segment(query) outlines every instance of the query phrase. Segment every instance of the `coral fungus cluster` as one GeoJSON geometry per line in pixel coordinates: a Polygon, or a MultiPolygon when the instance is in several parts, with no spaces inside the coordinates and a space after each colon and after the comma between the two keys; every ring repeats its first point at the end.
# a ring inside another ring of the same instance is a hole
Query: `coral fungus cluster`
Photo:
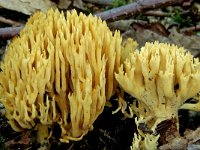
{"type": "Polygon", "coordinates": [[[157,124],[164,120],[170,119],[178,117],[178,111],[187,99],[194,97],[200,90],[200,63],[198,59],[194,59],[192,55],[188,52],[187,52],[182,48],[178,48],[177,46],[173,45],[155,42],[156,43],[146,43],[144,47],[142,47],[140,51],[135,50],[120,68],[119,73],[116,74],[116,78],[123,90],[124,90],[131,95],[137,99],[136,103],[132,107],[133,111],[137,114],[138,118],[140,116],[144,117],[144,122],[149,122],[150,128],[155,129],[157,124]]]}
{"type": "MultiPolygon", "coordinates": [[[[25,27],[21,32],[8,46],[3,60],[0,67],[0,100],[6,108],[6,115],[12,128],[16,131],[21,131],[25,129],[30,129],[37,125],[38,130],[43,130],[48,137],[48,127],[52,127],[58,123],[61,130],[61,142],[69,142],[69,140],[80,140],[91,129],[94,122],[103,110],[106,102],[115,92],[119,83],[122,93],[125,91],[136,99],[129,110],[135,114],[139,119],[136,123],[138,128],[140,122],[147,124],[150,130],[154,131],[159,123],[165,120],[178,119],[178,111],[180,108],[187,109],[200,110],[199,104],[184,104],[186,100],[195,96],[200,90],[200,62],[182,48],[173,45],[156,42],[152,43],[147,43],[139,50],[135,50],[138,44],[131,39],[126,40],[122,45],[121,43],[122,39],[119,32],[112,33],[107,26],[105,22],[98,18],[91,15],[87,16],[81,13],[78,15],[76,11],[69,12],[65,15],[57,10],[50,10],[46,13],[36,12],[29,20],[25,27]]],[[[134,142],[130,149],[139,149],[141,145],[145,148],[151,146],[154,150],[158,143],[159,135],[144,134],[138,129],[140,135],[134,135],[134,142]]],[[[124,112],[127,106],[127,102],[123,100],[123,96],[119,97],[119,106],[115,113],[120,109],[124,112]]]]}
{"type": "Polygon", "coordinates": [[[6,109],[6,115],[12,127],[15,131],[20,131],[34,127],[37,122],[47,127],[51,126],[55,123],[59,123],[61,130],[61,141],[66,142],[70,140],[79,140],[92,128],[92,124],[103,110],[106,100],[113,94],[116,87],[116,82],[114,78],[114,73],[120,65],[121,38],[119,32],[112,33],[104,22],[100,19],[91,15],[87,16],[83,14],[78,15],[76,11],[68,12],[66,16],[57,10],[49,10],[47,14],[40,12],[35,13],[29,20],[24,29],[21,31],[20,36],[15,38],[8,47],[3,62],[1,63],[0,82],[0,93],[1,101],[4,105],[6,109]]]}
{"type": "MultiPolygon", "coordinates": [[[[178,119],[178,110],[182,108],[187,109],[197,109],[200,103],[194,104],[189,104],[185,103],[188,99],[193,97],[197,95],[200,90],[200,63],[198,59],[193,57],[190,53],[185,51],[184,48],[178,48],[177,46],[173,45],[156,42],[152,43],[146,43],[144,47],[142,47],[140,51],[136,50],[129,54],[125,61],[121,66],[118,73],[116,73],[116,78],[121,88],[135,98],[137,100],[132,104],[131,109],[136,115],[139,119],[138,122],[136,118],[137,129],[139,134],[138,137],[135,133],[131,149],[156,149],[160,135],[156,135],[158,131],[156,131],[158,124],[164,121],[168,120],[172,120],[172,124],[169,124],[167,128],[177,131],[179,129],[172,129],[178,127],[179,124],[178,119]],[[139,124],[146,124],[148,129],[153,134],[145,133],[139,128],[139,124]]],[[[165,136],[161,137],[165,139],[165,136]]]]}

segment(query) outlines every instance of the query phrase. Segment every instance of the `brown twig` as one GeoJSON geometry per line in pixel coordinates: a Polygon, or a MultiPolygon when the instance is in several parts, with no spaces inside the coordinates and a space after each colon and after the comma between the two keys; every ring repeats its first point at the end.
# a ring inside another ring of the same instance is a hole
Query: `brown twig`
{"type": "Polygon", "coordinates": [[[180,29],[180,32],[183,33],[195,31],[200,30],[200,25],[196,25],[196,26],[189,27],[180,29]]]}
{"type": "Polygon", "coordinates": [[[113,0],[84,0],[84,1],[95,4],[104,5],[112,5],[113,4],[113,0]]]}
{"type": "Polygon", "coordinates": [[[24,26],[20,26],[18,27],[12,27],[0,28],[0,39],[7,39],[11,38],[16,35],[20,32],[20,30],[24,28],[24,26]]]}
{"type": "Polygon", "coordinates": [[[0,22],[13,26],[17,26],[24,25],[22,23],[15,21],[14,21],[10,19],[8,19],[4,17],[0,16],[0,22]]]}
{"type": "Polygon", "coordinates": [[[160,8],[168,6],[177,4],[181,4],[187,0],[153,0],[139,0],[133,3],[109,10],[102,12],[94,14],[104,20],[115,20],[128,17],[134,15],[139,15],[137,14],[142,13],[152,9],[160,8]]]}
{"type": "MultiPolygon", "coordinates": [[[[161,0],[163,1],[157,0],[138,0],[138,1],[133,3],[116,8],[106,11],[94,14],[94,15],[98,16],[104,20],[116,20],[121,18],[125,18],[132,15],[136,15],[140,13],[143,13],[149,10],[159,8],[177,4],[181,4],[188,0],[161,0]]],[[[19,31],[25,26],[18,26],[20,27],[16,27],[4,28],[0,29],[0,39],[10,38],[14,36],[19,33],[19,31]]],[[[106,2],[106,0],[101,0],[104,1],[106,2]]],[[[94,1],[96,0],[92,0],[94,1]]]]}
{"type": "Polygon", "coordinates": [[[144,13],[144,14],[148,16],[154,16],[161,17],[165,17],[169,15],[169,14],[158,10],[152,11],[151,10],[144,13]]]}

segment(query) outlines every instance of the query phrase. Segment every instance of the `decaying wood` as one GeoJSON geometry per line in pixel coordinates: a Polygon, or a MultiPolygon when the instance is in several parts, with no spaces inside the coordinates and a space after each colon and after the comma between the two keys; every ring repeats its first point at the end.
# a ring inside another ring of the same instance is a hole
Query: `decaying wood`
{"type": "Polygon", "coordinates": [[[152,0],[139,0],[135,2],[133,2],[133,3],[109,10],[103,12],[97,13],[95,15],[107,21],[112,20],[117,20],[122,18],[126,18],[134,15],[138,15],[140,13],[146,12],[146,11],[158,8],[162,8],[168,6],[179,4],[183,4],[181,3],[188,1],[186,0],[152,0]]]}
{"type": "Polygon", "coordinates": [[[21,26],[17,27],[12,27],[0,28],[0,39],[7,39],[11,38],[19,33],[20,30],[23,29],[24,26],[21,26]]]}

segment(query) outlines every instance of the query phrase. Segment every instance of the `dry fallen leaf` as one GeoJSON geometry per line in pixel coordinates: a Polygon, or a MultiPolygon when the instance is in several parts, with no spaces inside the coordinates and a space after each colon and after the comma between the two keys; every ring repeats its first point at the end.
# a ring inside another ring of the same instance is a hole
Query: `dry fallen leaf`
{"type": "Polygon", "coordinates": [[[71,0],[59,0],[58,7],[58,8],[63,9],[68,9],[69,5],[70,6],[72,2],[71,0]]]}
{"type": "Polygon", "coordinates": [[[24,13],[25,14],[30,15],[36,11],[38,11],[36,10],[46,11],[52,7],[56,7],[56,4],[54,3],[49,0],[0,0],[0,6],[4,8],[13,10],[24,13]]]}
{"type": "Polygon", "coordinates": [[[170,41],[167,37],[160,35],[150,30],[148,30],[146,29],[137,31],[132,29],[130,30],[129,30],[123,33],[122,35],[125,40],[126,38],[130,37],[134,39],[138,42],[140,48],[142,46],[147,42],[151,42],[158,41],[166,43],[169,43],[170,41]]]}
{"type": "Polygon", "coordinates": [[[129,19],[127,20],[120,20],[108,23],[109,28],[114,31],[115,29],[116,31],[116,29],[121,31],[122,32],[132,29],[131,24],[135,22],[135,20],[133,19],[129,19]]]}
{"type": "Polygon", "coordinates": [[[162,35],[148,29],[146,29],[132,30],[134,29],[128,30],[122,34],[123,38],[127,38],[130,37],[134,39],[138,42],[140,48],[142,46],[147,42],[151,42],[156,41],[167,43],[171,43],[175,44],[179,46],[181,46],[188,50],[195,56],[200,56],[200,51],[199,53],[200,47],[200,37],[195,35],[191,36],[189,36],[176,32],[178,31],[174,28],[170,30],[170,33],[168,37],[162,35]]]}
{"type": "Polygon", "coordinates": [[[25,131],[27,132],[23,132],[20,136],[15,137],[15,138],[10,140],[5,143],[5,145],[7,148],[12,147],[16,146],[14,145],[19,145],[20,144],[21,145],[28,146],[28,148],[31,143],[31,131],[25,131]]]}
{"type": "Polygon", "coordinates": [[[194,150],[198,150],[200,147],[200,127],[198,127],[195,131],[187,129],[184,134],[184,136],[180,137],[176,137],[170,141],[170,142],[159,147],[160,150],[173,149],[177,150],[181,149],[194,150]]]}
{"type": "Polygon", "coordinates": [[[85,6],[83,5],[85,5],[82,0],[73,0],[74,2],[73,1],[73,6],[82,10],[85,10],[85,6]]]}
{"type": "Polygon", "coordinates": [[[186,49],[199,50],[200,48],[200,37],[195,35],[189,36],[182,34],[177,32],[176,28],[172,28],[170,31],[169,39],[174,43],[179,46],[182,46],[186,48],[186,49]]]}

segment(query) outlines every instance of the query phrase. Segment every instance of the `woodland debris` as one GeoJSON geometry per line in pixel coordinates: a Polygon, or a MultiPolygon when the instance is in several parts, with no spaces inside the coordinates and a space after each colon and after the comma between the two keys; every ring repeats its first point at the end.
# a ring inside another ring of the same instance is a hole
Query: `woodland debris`
{"type": "Polygon", "coordinates": [[[140,13],[146,12],[146,11],[158,8],[161,8],[172,5],[181,4],[187,0],[175,0],[177,1],[171,0],[161,0],[163,1],[157,0],[139,0],[130,4],[125,5],[117,8],[113,8],[113,9],[98,13],[94,14],[104,20],[117,20],[122,18],[126,18],[134,15],[138,15],[140,13]]]}
{"type": "Polygon", "coordinates": [[[31,0],[0,0],[0,6],[7,9],[13,10],[24,13],[25,14],[30,15],[36,11],[40,10],[42,11],[46,11],[51,8],[54,7],[55,9],[56,5],[56,4],[49,0],[33,0],[35,1],[31,0]]]}
{"type": "Polygon", "coordinates": [[[8,19],[4,17],[0,16],[0,22],[3,23],[13,26],[18,26],[22,25],[22,23],[15,21],[14,21],[10,19],[8,19]]]}
{"type": "Polygon", "coordinates": [[[113,0],[84,0],[84,1],[95,4],[104,5],[112,5],[113,4],[113,0]]]}
{"type": "Polygon", "coordinates": [[[159,10],[155,10],[151,11],[151,10],[144,13],[144,14],[148,16],[154,16],[161,17],[165,17],[169,15],[169,14],[159,10]]]}
{"type": "Polygon", "coordinates": [[[193,32],[199,30],[200,30],[200,24],[195,26],[189,27],[188,27],[180,29],[180,32],[183,33],[193,32]]]}
{"type": "Polygon", "coordinates": [[[20,31],[20,30],[24,28],[24,26],[19,26],[17,27],[12,27],[0,28],[0,39],[8,39],[13,37],[17,35],[20,31]]]}

